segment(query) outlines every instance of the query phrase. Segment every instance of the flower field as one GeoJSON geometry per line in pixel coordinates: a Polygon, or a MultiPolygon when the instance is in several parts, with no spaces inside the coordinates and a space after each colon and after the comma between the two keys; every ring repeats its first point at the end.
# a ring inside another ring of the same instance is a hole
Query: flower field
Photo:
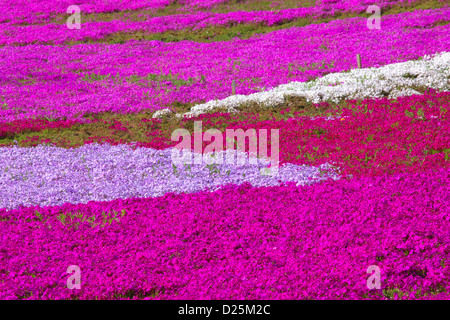
{"type": "Polygon", "coordinates": [[[105,1],[90,0],[83,3],[23,0],[9,4],[0,20],[0,282],[0,300],[95,299],[197,300],[372,299],[450,299],[450,8],[445,0],[384,0],[377,3],[355,0],[290,1],[173,0],[105,1]],[[381,9],[380,28],[369,28],[367,7],[374,5],[381,9]],[[81,15],[80,29],[68,27],[68,6],[77,5],[81,15]],[[189,153],[182,164],[174,160],[182,144],[189,153]],[[362,68],[357,68],[357,54],[361,57],[362,68]]]}

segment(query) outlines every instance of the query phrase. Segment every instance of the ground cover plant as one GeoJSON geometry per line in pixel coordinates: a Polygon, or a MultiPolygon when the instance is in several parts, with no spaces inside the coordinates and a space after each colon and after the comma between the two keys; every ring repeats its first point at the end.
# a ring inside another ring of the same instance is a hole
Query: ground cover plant
{"type": "Polygon", "coordinates": [[[235,186],[211,193],[202,192],[192,195],[167,195],[154,199],[122,199],[105,203],[93,202],[82,205],[67,204],[59,207],[34,207],[0,213],[2,231],[2,270],[1,297],[13,299],[113,299],[117,298],[182,299],[363,299],[409,298],[434,299],[448,298],[448,211],[448,169],[435,172],[423,172],[410,175],[394,175],[378,179],[348,180],[305,187],[291,185],[279,187],[257,188],[235,186]],[[373,291],[366,288],[366,267],[375,264],[382,267],[386,278],[382,289],[373,291]],[[84,280],[82,290],[68,290],[65,284],[67,266],[76,263],[83,270],[84,280]]]}
{"type": "Polygon", "coordinates": [[[368,28],[367,1],[241,1],[219,0],[87,1],[80,5],[82,29],[67,28],[69,1],[23,1],[5,5],[6,12],[0,19],[0,262],[0,299],[151,299],[449,299],[450,120],[450,48],[448,3],[439,0],[379,1],[381,29],[368,28]],[[186,144],[194,159],[200,154],[203,162],[179,163],[173,160],[180,142],[175,131],[191,137],[186,144]],[[380,270],[376,287],[368,285],[372,268],[380,270]],[[256,155],[250,153],[252,131],[259,141],[256,155]],[[207,162],[232,154],[233,163],[207,162]],[[70,282],[73,267],[80,272],[81,282],[70,282]],[[224,137],[229,130],[244,139],[224,137]],[[270,133],[266,144],[261,144],[263,132],[270,133]],[[362,68],[357,68],[356,54],[362,57],[362,68]],[[227,149],[236,147],[243,141],[244,150],[227,149]]]}
{"type": "Polygon", "coordinates": [[[8,46],[0,49],[4,62],[0,67],[2,89],[0,95],[2,106],[0,110],[0,121],[11,121],[30,117],[75,118],[92,112],[138,112],[144,110],[156,110],[179,105],[189,107],[215,99],[224,99],[232,94],[232,81],[236,81],[236,94],[249,94],[268,90],[277,86],[295,81],[309,81],[330,73],[350,71],[356,67],[355,55],[360,52],[365,67],[378,67],[393,63],[422,58],[446,50],[449,39],[449,24],[434,26],[435,22],[446,18],[446,8],[391,16],[384,20],[382,30],[367,30],[366,19],[358,18],[283,30],[244,40],[234,40],[230,42],[216,42],[209,44],[190,42],[164,43],[155,41],[143,42],[128,42],[124,44],[84,44],[73,46],[28,45],[24,47],[8,46]],[[310,34],[321,34],[320,38],[310,34]]]}

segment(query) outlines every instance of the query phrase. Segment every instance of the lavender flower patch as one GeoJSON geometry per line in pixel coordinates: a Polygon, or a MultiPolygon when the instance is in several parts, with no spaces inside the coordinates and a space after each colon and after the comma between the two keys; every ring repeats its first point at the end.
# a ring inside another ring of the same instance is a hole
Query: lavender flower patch
{"type": "MultiPolygon", "coordinates": [[[[42,145],[31,148],[10,147],[0,149],[0,162],[2,166],[0,172],[0,208],[14,209],[23,206],[55,206],[67,203],[86,203],[90,201],[109,201],[114,199],[157,197],[169,193],[192,193],[204,190],[214,191],[230,184],[238,185],[248,182],[255,187],[279,185],[283,182],[297,182],[297,185],[306,185],[331,178],[337,181],[340,177],[332,166],[326,163],[317,168],[304,165],[285,164],[279,167],[278,174],[274,176],[262,174],[270,162],[259,158],[254,165],[248,158],[243,165],[210,163],[174,165],[171,158],[172,148],[161,150],[146,148],[133,148],[127,145],[90,144],[74,149],[67,149],[42,145]]],[[[234,151],[235,160],[240,156],[238,151],[234,151]]]]}

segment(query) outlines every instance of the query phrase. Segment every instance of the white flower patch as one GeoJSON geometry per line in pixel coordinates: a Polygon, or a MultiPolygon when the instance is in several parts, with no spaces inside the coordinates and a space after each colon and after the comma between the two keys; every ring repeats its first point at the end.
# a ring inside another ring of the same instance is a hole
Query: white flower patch
{"type": "Polygon", "coordinates": [[[166,115],[173,113],[173,111],[169,109],[166,108],[166,109],[159,110],[154,113],[152,117],[153,118],[160,118],[166,115]]]}
{"type": "MultiPolygon", "coordinates": [[[[417,60],[387,65],[379,68],[355,69],[348,72],[333,73],[309,82],[293,82],[279,86],[269,91],[255,93],[248,95],[234,95],[221,100],[214,100],[192,107],[190,112],[176,115],[180,117],[191,117],[217,110],[226,110],[230,112],[236,112],[235,108],[245,103],[255,102],[266,107],[275,107],[284,103],[286,96],[296,96],[306,98],[308,102],[318,103],[326,101],[337,103],[342,100],[351,99],[377,98],[386,97],[393,99],[398,97],[419,94],[413,87],[426,87],[444,91],[448,91],[450,87],[449,81],[450,77],[450,52],[445,52],[432,56],[426,56],[421,60],[417,60]]],[[[170,109],[165,109],[154,114],[155,118],[164,111],[170,109]]]]}

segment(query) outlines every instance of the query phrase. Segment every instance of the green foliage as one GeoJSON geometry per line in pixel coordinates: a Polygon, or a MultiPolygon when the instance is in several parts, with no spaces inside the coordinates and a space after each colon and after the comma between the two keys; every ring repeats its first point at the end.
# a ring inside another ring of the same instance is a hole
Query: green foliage
{"type": "Polygon", "coordinates": [[[173,168],[174,175],[178,177],[179,175],[177,166],[174,164],[172,164],[173,168]]]}
{"type": "Polygon", "coordinates": [[[417,116],[420,118],[424,118],[424,113],[423,108],[419,108],[417,112],[417,116]]]}
{"type": "Polygon", "coordinates": [[[409,117],[414,118],[414,114],[413,113],[408,111],[409,110],[405,110],[405,115],[409,117]]]}
{"type": "MultiPolygon", "coordinates": [[[[125,208],[119,213],[114,210],[110,213],[102,212],[102,223],[95,223],[96,219],[95,214],[88,218],[82,213],[79,212],[75,213],[70,212],[66,214],[61,213],[55,217],[61,224],[69,229],[73,228],[73,229],[77,230],[82,223],[86,222],[93,228],[98,226],[103,227],[108,226],[106,225],[111,225],[113,221],[120,222],[120,218],[122,218],[126,213],[125,208]]],[[[42,217],[36,210],[36,215],[40,221],[42,221],[42,217]]]]}
{"type": "Polygon", "coordinates": [[[207,167],[208,168],[210,172],[210,176],[213,176],[215,173],[216,175],[220,174],[220,169],[218,165],[219,164],[208,164],[207,167]]]}

